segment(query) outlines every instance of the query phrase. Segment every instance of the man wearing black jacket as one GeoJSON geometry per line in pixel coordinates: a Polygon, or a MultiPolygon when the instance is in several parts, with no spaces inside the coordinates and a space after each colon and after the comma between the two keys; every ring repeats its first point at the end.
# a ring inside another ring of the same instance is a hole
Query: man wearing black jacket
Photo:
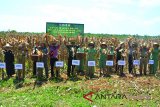
{"type": "Polygon", "coordinates": [[[7,75],[9,78],[12,77],[13,74],[15,74],[14,65],[14,55],[12,51],[11,50],[12,46],[11,46],[8,44],[7,43],[4,47],[4,61],[6,64],[6,69],[7,75]]]}
{"type": "Polygon", "coordinates": [[[67,48],[69,56],[68,57],[68,62],[67,75],[69,78],[72,74],[73,77],[74,71],[75,66],[73,65],[72,64],[72,60],[75,60],[76,58],[76,52],[79,47],[79,45],[75,45],[75,41],[71,41],[69,45],[67,45],[65,44],[67,48]]]}

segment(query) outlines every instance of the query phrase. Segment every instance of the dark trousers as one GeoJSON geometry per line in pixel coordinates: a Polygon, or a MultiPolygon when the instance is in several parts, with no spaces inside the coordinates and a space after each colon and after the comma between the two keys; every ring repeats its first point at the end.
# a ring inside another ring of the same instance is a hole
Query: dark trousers
{"type": "Polygon", "coordinates": [[[134,56],[130,55],[128,57],[128,69],[129,73],[134,73],[132,72],[133,66],[133,57],[134,56]]]}
{"type": "Polygon", "coordinates": [[[146,57],[141,57],[140,60],[140,75],[142,75],[142,70],[144,73],[145,76],[146,74],[147,66],[148,58],[146,57]]]}
{"type": "Polygon", "coordinates": [[[48,62],[47,64],[48,59],[46,55],[45,56],[44,55],[42,59],[43,61],[45,70],[45,74],[48,79],[48,62]]]}
{"type": "Polygon", "coordinates": [[[37,67],[36,69],[36,62],[38,61],[33,61],[33,75],[35,76],[37,72],[36,71],[37,67]]]}
{"type": "Polygon", "coordinates": [[[12,76],[14,73],[15,75],[14,64],[13,62],[5,62],[6,64],[6,70],[8,77],[12,76]]]}
{"type": "Polygon", "coordinates": [[[120,57],[116,57],[116,68],[115,69],[118,74],[119,67],[118,64],[118,60],[122,59],[120,57]]]}
{"type": "MultiPolygon", "coordinates": [[[[55,62],[58,61],[58,58],[50,58],[50,62],[51,70],[51,77],[54,77],[54,72],[55,62]]],[[[56,75],[58,78],[58,70],[56,70],[56,75]]]]}
{"type": "Polygon", "coordinates": [[[124,60],[124,58],[117,57],[116,62],[116,72],[121,76],[123,76],[124,72],[123,74],[123,70],[124,66],[120,65],[118,65],[118,60],[124,60]]]}
{"type": "Polygon", "coordinates": [[[75,66],[73,65],[72,64],[72,60],[76,58],[70,57],[68,59],[68,65],[67,72],[67,76],[71,76],[72,75],[73,76],[75,66]]]}

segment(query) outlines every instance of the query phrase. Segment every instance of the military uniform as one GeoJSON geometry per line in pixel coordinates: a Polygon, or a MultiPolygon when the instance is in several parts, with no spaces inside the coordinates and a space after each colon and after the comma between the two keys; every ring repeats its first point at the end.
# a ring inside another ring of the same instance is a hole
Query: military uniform
{"type": "Polygon", "coordinates": [[[47,47],[43,46],[45,47],[41,47],[42,56],[42,60],[44,64],[45,72],[46,78],[48,78],[48,62],[47,64],[48,60],[48,51],[47,47]]]}
{"type": "Polygon", "coordinates": [[[120,60],[124,60],[124,56],[123,53],[124,55],[124,50],[122,46],[124,43],[119,44],[122,45],[116,49],[116,71],[120,76],[124,76],[123,70],[124,66],[122,65],[118,65],[118,61],[120,60]]]}
{"type": "MultiPolygon", "coordinates": [[[[108,51],[107,61],[108,60],[109,60],[113,61],[114,64],[114,57],[115,52],[114,51],[114,47],[112,45],[108,51]]],[[[108,72],[112,72],[112,68],[114,68],[112,66],[108,66],[107,69],[108,72]]]]}
{"type": "Polygon", "coordinates": [[[85,59],[85,51],[84,47],[79,47],[77,50],[77,54],[81,55],[82,56],[77,56],[77,59],[80,60],[80,65],[78,67],[78,72],[83,74],[84,72],[84,67],[85,61],[84,63],[85,59]]]}
{"type": "MultiPolygon", "coordinates": [[[[93,45],[95,44],[92,42],[90,42],[89,45],[90,49],[89,47],[86,51],[87,51],[87,63],[88,65],[88,61],[96,61],[97,51],[94,47],[93,45]],[[90,47],[91,44],[93,47],[90,47]]],[[[87,74],[90,78],[94,77],[95,67],[96,66],[88,66],[88,69],[87,74]]]]}
{"type": "Polygon", "coordinates": [[[103,70],[103,75],[106,75],[106,66],[107,54],[107,50],[105,42],[101,44],[101,47],[99,51],[100,55],[99,63],[100,73],[100,77],[101,75],[101,70],[103,70]]]}
{"type": "MultiPolygon", "coordinates": [[[[150,73],[152,74],[156,74],[158,67],[158,62],[160,50],[159,49],[157,46],[155,46],[152,51],[151,54],[151,59],[154,60],[154,64],[152,66],[151,64],[151,69],[150,73]]],[[[158,44],[157,43],[157,45],[158,45],[158,44]]]]}
{"type": "Polygon", "coordinates": [[[148,62],[148,51],[149,51],[145,44],[141,47],[140,52],[140,75],[142,75],[142,70],[144,73],[145,76],[146,74],[146,70],[148,62]]]}
{"type": "Polygon", "coordinates": [[[18,78],[25,78],[25,62],[27,51],[27,50],[24,46],[20,45],[19,45],[18,49],[19,47],[18,51],[17,56],[17,62],[21,64],[22,64],[23,68],[22,70],[18,70],[18,78]]]}

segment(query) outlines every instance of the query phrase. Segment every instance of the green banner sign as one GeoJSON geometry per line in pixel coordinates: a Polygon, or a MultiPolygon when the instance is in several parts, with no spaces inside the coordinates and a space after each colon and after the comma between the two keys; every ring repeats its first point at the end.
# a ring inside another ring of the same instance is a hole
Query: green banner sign
{"type": "Polygon", "coordinates": [[[84,36],[84,24],[80,24],[68,23],[61,23],[47,22],[46,25],[46,33],[48,33],[52,35],[57,36],[59,34],[63,36],[65,35],[68,36],[75,36],[79,35],[84,36]]]}

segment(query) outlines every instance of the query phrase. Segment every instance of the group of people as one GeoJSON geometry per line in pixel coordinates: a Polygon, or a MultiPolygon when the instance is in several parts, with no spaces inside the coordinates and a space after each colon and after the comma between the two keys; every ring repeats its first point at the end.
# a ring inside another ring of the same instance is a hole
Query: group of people
{"type": "Polygon", "coordinates": [[[20,63],[23,65],[23,69],[16,72],[16,76],[19,78],[25,78],[26,69],[26,61],[29,66],[33,66],[32,72],[33,76],[37,76],[41,78],[45,73],[45,77],[48,78],[60,77],[60,68],[55,66],[56,61],[64,61],[67,65],[67,77],[71,77],[79,75],[85,75],[86,77],[93,78],[95,73],[95,71],[99,71],[99,76],[109,77],[111,73],[116,73],[120,76],[125,76],[124,69],[127,68],[128,73],[134,75],[138,75],[136,74],[143,75],[141,74],[147,75],[147,70],[151,74],[156,74],[160,68],[160,47],[159,49],[160,40],[140,40],[133,37],[126,38],[126,40],[121,41],[115,38],[98,38],[94,37],[90,38],[86,37],[83,37],[79,35],[75,37],[69,38],[65,36],[63,38],[61,35],[55,36],[57,37],[47,34],[43,34],[45,35],[34,37],[35,38],[28,37],[20,38],[12,38],[12,40],[6,40],[3,38],[0,39],[0,48],[1,54],[0,53],[1,62],[6,62],[6,72],[9,78],[14,74],[15,74],[14,63],[20,63]],[[44,62],[44,70],[36,67],[36,62],[44,62]],[[72,64],[72,60],[80,60],[80,65],[76,66],[72,64]],[[88,61],[95,61],[97,65],[93,66],[88,66],[88,61]],[[138,66],[133,64],[133,60],[140,60],[140,65],[138,66]],[[113,61],[113,66],[106,66],[106,61],[113,61]],[[123,60],[127,63],[124,65],[119,65],[118,62],[119,60],[123,60]],[[148,63],[149,60],[153,60],[155,62],[150,65],[148,63]],[[49,71],[51,72],[49,76],[49,71]]]}

